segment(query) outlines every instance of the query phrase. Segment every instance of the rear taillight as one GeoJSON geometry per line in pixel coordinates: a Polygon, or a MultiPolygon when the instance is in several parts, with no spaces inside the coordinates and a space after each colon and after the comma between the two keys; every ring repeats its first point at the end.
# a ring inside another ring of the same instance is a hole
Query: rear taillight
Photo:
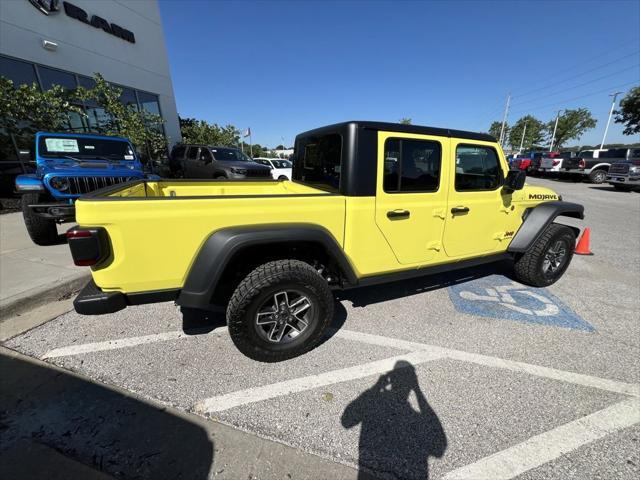
{"type": "Polygon", "coordinates": [[[560,160],[553,160],[553,165],[554,167],[560,164],[560,160]]]}
{"type": "Polygon", "coordinates": [[[107,258],[109,251],[109,244],[106,231],[102,228],[88,228],[74,227],[67,231],[66,236],[75,265],[82,266],[90,266],[95,265],[107,258]]]}
{"type": "Polygon", "coordinates": [[[585,169],[584,168],[586,167],[586,163],[584,159],[580,159],[579,162],[579,168],[585,169]]]}

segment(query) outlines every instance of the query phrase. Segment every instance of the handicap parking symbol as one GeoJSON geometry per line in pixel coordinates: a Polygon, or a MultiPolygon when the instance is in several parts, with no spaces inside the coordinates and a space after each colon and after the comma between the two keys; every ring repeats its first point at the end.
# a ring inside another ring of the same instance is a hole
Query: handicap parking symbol
{"type": "Polygon", "coordinates": [[[449,287],[449,295],[456,309],[461,312],[474,315],[530,323],[576,329],[591,332],[595,330],[592,326],[573,311],[559,299],[543,288],[534,288],[520,284],[500,275],[493,275],[455,285],[449,287]]]}

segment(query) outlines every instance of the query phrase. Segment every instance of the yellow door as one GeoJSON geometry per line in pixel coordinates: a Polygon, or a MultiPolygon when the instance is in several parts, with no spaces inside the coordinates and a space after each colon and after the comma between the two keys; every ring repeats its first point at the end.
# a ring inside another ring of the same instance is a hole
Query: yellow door
{"type": "Polygon", "coordinates": [[[450,157],[449,138],[422,135],[378,132],[378,158],[376,208],[376,223],[395,255],[399,263],[405,265],[423,265],[427,263],[434,263],[444,256],[442,245],[447,197],[448,169],[446,159],[450,157]]]}
{"type": "Polygon", "coordinates": [[[503,192],[502,184],[508,170],[507,164],[501,152],[497,150],[493,144],[488,142],[451,139],[452,167],[448,192],[447,215],[443,242],[447,257],[471,257],[505,250],[512,235],[512,216],[511,195],[503,192]]]}

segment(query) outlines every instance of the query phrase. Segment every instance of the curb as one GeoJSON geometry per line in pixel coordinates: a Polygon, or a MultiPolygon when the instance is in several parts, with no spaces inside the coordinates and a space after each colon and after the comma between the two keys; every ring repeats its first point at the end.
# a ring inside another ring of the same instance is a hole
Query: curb
{"type": "Polygon", "coordinates": [[[62,300],[70,297],[83,288],[90,278],[90,274],[83,273],[83,274],[64,279],[31,289],[9,298],[0,302],[0,324],[8,319],[24,313],[51,302],[62,300]]]}

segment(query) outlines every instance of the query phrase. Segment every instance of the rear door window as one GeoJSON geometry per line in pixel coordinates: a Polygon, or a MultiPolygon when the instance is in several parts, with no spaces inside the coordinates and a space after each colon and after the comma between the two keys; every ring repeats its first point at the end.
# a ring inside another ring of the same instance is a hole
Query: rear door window
{"type": "Polygon", "coordinates": [[[191,160],[196,160],[198,157],[198,153],[199,147],[189,147],[188,155],[188,159],[191,160]]]}
{"type": "Polygon", "coordinates": [[[440,144],[434,141],[403,139],[392,139],[386,139],[384,153],[384,178],[383,183],[384,191],[388,193],[415,192],[434,192],[438,190],[440,177],[441,153],[440,144]]]}

